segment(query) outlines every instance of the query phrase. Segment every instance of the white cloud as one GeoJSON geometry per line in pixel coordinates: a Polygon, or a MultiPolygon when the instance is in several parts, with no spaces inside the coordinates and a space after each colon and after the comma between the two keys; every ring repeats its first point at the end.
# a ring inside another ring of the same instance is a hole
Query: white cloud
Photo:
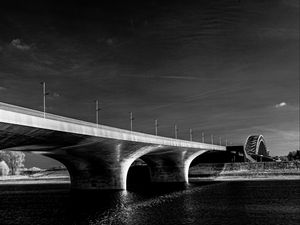
{"type": "Polygon", "coordinates": [[[276,108],[278,108],[286,106],[288,104],[286,102],[282,102],[280,103],[275,105],[276,108]]]}
{"type": "Polygon", "coordinates": [[[54,92],[53,95],[53,97],[60,97],[60,94],[56,92],[54,92]]]}
{"type": "Polygon", "coordinates": [[[16,48],[22,50],[30,50],[31,47],[28,45],[24,43],[19,39],[16,39],[12,40],[10,44],[16,48]]]}

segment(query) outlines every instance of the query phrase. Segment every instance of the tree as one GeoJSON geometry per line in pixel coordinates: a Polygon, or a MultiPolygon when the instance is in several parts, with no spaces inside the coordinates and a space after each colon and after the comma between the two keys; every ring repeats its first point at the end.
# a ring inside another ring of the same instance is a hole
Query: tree
{"type": "Polygon", "coordinates": [[[25,155],[23,152],[15,151],[0,151],[0,162],[2,158],[2,160],[4,160],[9,167],[12,175],[16,175],[19,169],[20,168],[24,167],[25,155]]]}
{"type": "Polygon", "coordinates": [[[287,156],[290,162],[291,161],[296,160],[300,160],[300,150],[296,150],[296,151],[289,152],[287,156]]]}

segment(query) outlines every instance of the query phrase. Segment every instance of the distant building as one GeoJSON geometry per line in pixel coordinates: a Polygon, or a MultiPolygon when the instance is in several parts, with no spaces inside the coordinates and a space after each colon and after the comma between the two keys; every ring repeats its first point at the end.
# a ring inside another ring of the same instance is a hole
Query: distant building
{"type": "Polygon", "coordinates": [[[9,168],[7,164],[6,165],[5,161],[0,161],[0,176],[7,176],[9,173],[9,168]]]}

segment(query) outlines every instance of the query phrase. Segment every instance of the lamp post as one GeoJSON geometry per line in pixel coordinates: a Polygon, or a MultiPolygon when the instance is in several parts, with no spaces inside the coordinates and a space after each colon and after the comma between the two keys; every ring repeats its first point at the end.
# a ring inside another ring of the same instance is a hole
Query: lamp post
{"type": "Polygon", "coordinates": [[[223,138],[219,137],[219,145],[222,145],[222,139],[223,138]]]}
{"type": "Polygon", "coordinates": [[[99,108],[99,100],[95,100],[95,107],[96,117],[96,121],[97,127],[99,124],[99,110],[100,112],[101,108],[99,108]]]}
{"type": "Polygon", "coordinates": [[[204,132],[202,132],[202,143],[205,143],[205,139],[204,132]]]}
{"type": "Polygon", "coordinates": [[[189,131],[190,135],[190,141],[193,141],[193,131],[190,127],[189,131]]]}
{"type": "Polygon", "coordinates": [[[155,134],[157,137],[158,133],[158,121],[159,120],[155,119],[155,134]]]}
{"type": "Polygon", "coordinates": [[[130,130],[133,131],[133,123],[134,117],[133,119],[133,114],[134,113],[130,112],[130,130]]]}
{"type": "Polygon", "coordinates": [[[211,143],[213,146],[214,143],[214,139],[213,141],[214,138],[212,134],[211,135],[211,143]]]}
{"type": "Polygon", "coordinates": [[[178,131],[177,124],[176,125],[175,123],[174,128],[175,139],[177,139],[178,135],[178,131]]]}
{"type": "Polygon", "coordinates": [[[41,83],[43,87],[43,117],[46,118],[46,97],[49,93],[46,92],[46,84],[44,81],[42,82],[41,83]]]}

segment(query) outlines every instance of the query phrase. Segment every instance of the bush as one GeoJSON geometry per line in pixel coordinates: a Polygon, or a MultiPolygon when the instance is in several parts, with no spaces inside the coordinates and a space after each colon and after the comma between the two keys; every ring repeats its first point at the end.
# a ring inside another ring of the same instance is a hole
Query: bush
{"type": "Polygon", "coordinates": [[[24,167],[25,155],[23,152],[13,151],[0,151],[0,160],[6,161],[5,162],[8,166],[10,168],[11,172],[12,175],[16,175],[18,172],[19,168],[20,168],[24,167]]]}

